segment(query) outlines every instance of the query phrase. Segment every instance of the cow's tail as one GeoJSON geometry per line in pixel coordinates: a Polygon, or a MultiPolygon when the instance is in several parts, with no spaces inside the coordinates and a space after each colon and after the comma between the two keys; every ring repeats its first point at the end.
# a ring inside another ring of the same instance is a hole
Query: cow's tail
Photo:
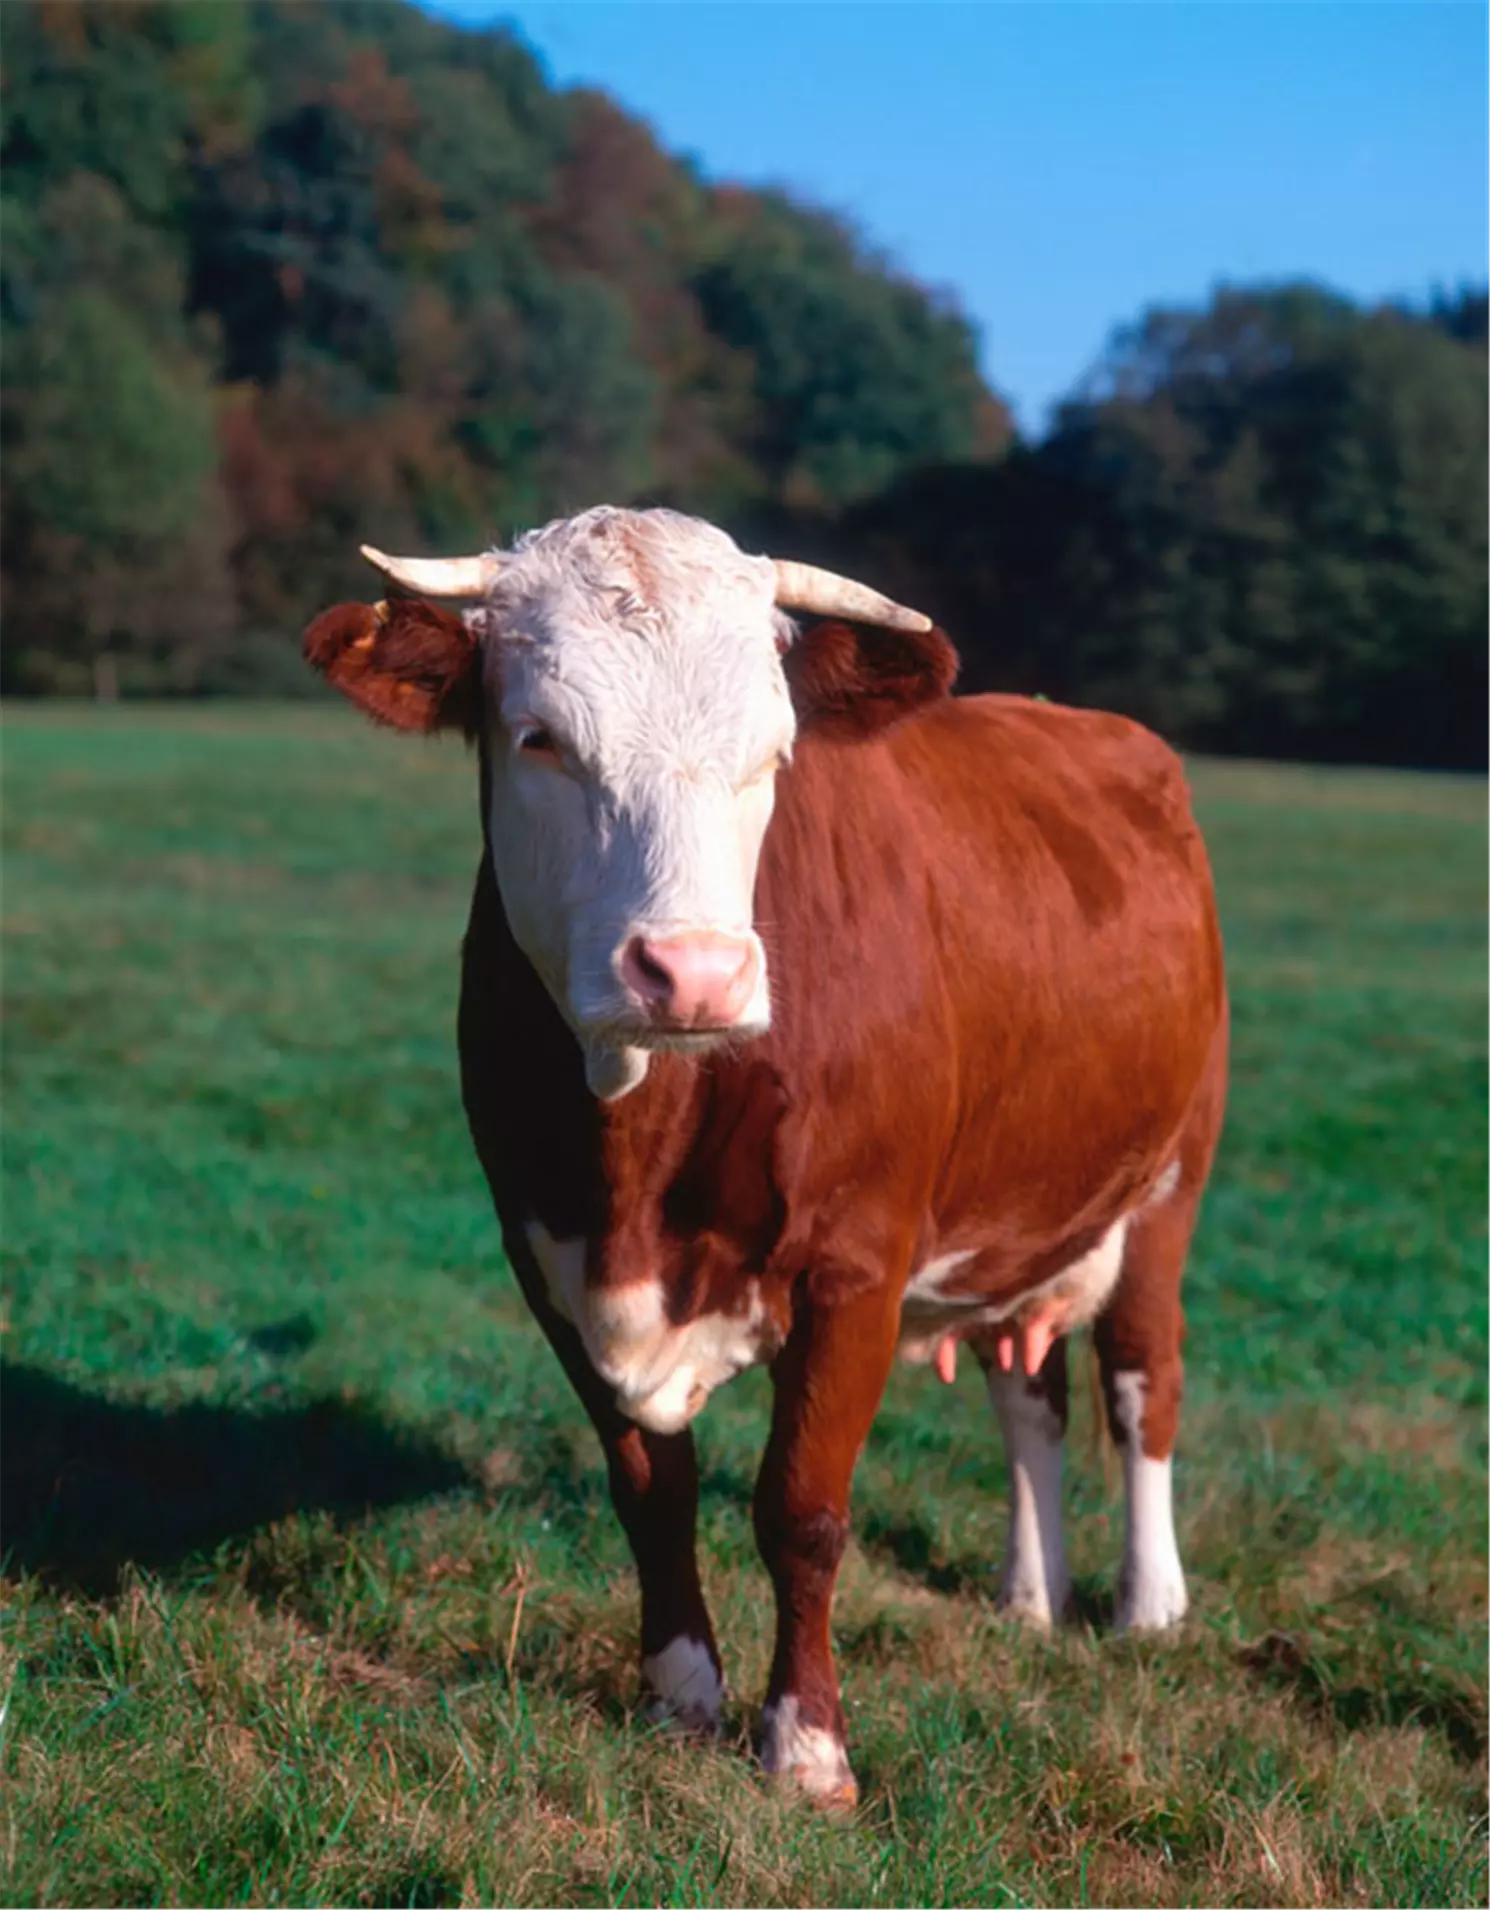
{"type": "Polygon", "coordinates": [[[1090,1414],[1089,1435],[1089,1460],[1095,1466],[1100,1466],[1105,1492],[1110,1496],[1115,1490],[1118,1470],[1116,1445],[1111,1433],[1102,1383],[1100,1363],[1094,1333],[1089,1330],[1083,1337],[1090,1414]]]}

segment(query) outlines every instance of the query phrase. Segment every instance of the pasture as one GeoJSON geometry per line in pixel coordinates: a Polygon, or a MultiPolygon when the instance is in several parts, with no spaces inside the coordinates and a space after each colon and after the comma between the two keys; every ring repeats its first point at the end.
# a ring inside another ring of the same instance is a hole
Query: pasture
{"type": "Polygon", "coordinates": [[[1177,1470],[1178,1522],[1194,1609],[1175,1640],[1121,1643],[1107,1635],[1121,1517],[1079,1397],[1067,1489],[1078,1620],[1045,1640],[994,1613],[1005,1492],[995,1426],[970,1359],[949,1394],[924,1370],[898,1369],[861,1465],[836,1625],[862,1808],[838,1821],[769,1788],[746,1754],[766,1673],[772,1613],[747,1513],[769,1386],[755,1373],[720,1393],[701,1419],[703,1564],[733,1692],[721,1743],[682,1742],[637,1715],[633,1584],[587,1425],[511,1284],[458,1103],[453,1036],[458,944],[478,845],[473,768],[458,746],[391,739],[337,710],[10,710],[5,747],[5,1255],[0,1893],[7,1903],[1451,1904],[1485,1902],[1485,787],[1471,780],[1198,763],[1192,773],[1218,874],[1236,1014],[1229,1129],[1189,1275],[1189,1390],[1177,1470]]]}

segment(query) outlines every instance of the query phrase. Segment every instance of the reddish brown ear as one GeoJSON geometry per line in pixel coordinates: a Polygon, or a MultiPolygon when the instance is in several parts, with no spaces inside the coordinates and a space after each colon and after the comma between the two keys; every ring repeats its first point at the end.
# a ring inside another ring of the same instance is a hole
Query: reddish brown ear
{"type": "Polygon", "coordinates": [[[785,651],[782,661],[801,729],[846,739],[870,735],[948,693],[960,667],[957,653],[941,629],[915,633],[829,621],[811,628],[785,651]]]}
{"type": "Polygon", "coordinates": [[[305,659],[366,714],[397,729],[420,732],[457,728],[469,737],[477,734],[481,712],[480,645],[461,617],[415,599],[397,599],[376,605],[342,604],[324,612],[304,632],[305,659]]]}

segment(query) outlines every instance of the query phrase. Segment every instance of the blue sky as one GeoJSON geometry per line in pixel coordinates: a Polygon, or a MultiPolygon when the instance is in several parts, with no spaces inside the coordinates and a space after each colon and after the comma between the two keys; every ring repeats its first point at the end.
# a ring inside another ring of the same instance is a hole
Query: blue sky
{"type": "Polygon", "coordinates": [[[599,85],[650,122],[667,149],[691,155],[709,178],[780,185],[851,216],[910,273],[952,291],[981,332],[984,370],[1030,430],[1094,361],[1111,327],[1153,302],[1200,302],[1214,282],[1309,275],[1365,300],[1487,277],[1487,10],[1463,0],[1149,0],[1023,0],[1023,4],[868,4],[861,0],[772,5],[766,0],[685,0],[672,4],[492,4],[492,0],[429,0],[432,10],[467,23],[510,21],[535,49],[558,85],[599,85]]]}

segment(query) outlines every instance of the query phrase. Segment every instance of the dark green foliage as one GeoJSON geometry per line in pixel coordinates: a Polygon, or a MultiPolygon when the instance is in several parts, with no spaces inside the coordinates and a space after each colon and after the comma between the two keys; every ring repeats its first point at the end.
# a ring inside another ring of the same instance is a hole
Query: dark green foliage
{"type": "Polygon", "coordinates": [[[6,688],[79,690],[110,654],[126,689],[287,687],[282,667],[309,615],[355,588],[359,540],[419,549],[477,548],[557,512],[656,493],[709,510],[803,497],[835,507],[922,462],[997,444],[1004,416],[977,379],[971,331],[827,219],[777,198],[707,189],[606,98],[551,90],[532,56],[506,29],[467,33],[401,5],[88,0],[54,7],[19,2],[3,9],[6,688]]]}
{"type": "Polygon", "coordinates": [[[968,357],[962,319],[931,304],[921,292],[867,265],[851,234],[825,216],[810,217],[776,195],[754,201],[741,199],[735,237],[699,278],[702,307],[711,329],[749,358],[757,407],[753,446],[769,494],[809,507],[846,502],[881,489],[904,467],[990,448],[1006,435],[1002,415],[983,390],[968,357]]]}
{"type": "Polygon", "coordinates": [[[1453,293],[1439,292],[1433,298],[1430,309],[1432,318],[1448,335],[1466,343],[1477,344],[1483,352],[1490,341],[1490,297],[1484,289],[1465,285],[1453,293]]]}
{"type": "Polygon", "coordinates": [[[1485,753],[1487,393],[1483,295],[1465,293],[1422,314],[1393,307],[1365,310],[1307,285],[1264,291],[1221,291],[1204,312],[1157,310],[1115,337],[1100,371],[1042,444],[990,469],[952,469],[912,476],[842,525],[843,556],[878,562],[889,584],[947,618],[970,662],[966,680],[979,687],[1037,688],[1134,713],[1179,742],[1243,753],[1476,766],[1485,753]]]}

